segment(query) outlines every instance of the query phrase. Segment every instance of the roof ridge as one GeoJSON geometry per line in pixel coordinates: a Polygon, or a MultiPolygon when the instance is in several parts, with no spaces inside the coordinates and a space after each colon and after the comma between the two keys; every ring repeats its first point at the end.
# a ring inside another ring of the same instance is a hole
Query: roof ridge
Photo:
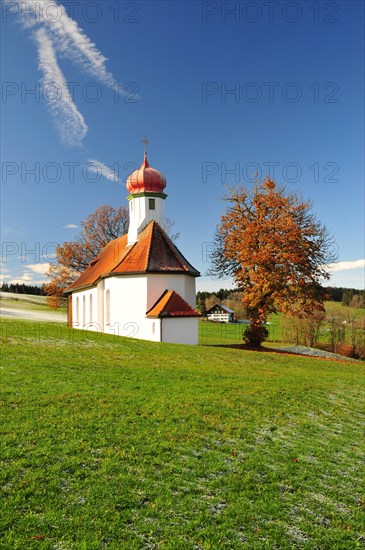
{"type": "Polygon", "coordinates": [[[168,292],[173,292],[166,289],[165,289],[161,295],[158,298],[152,306],[153,307],[150,307],[146,313],[146,315],[152,310],[156,307],[156,306],[164,297],[168,292]]]}
{"type": "MultiPolygon", "coordinates": [[[[179,257],[177,256],[176,251],[177,250],[184,260],[187,261],[186,259],[174,244],[170,238],[167,234],[157,222],[155,222],[158,227],[160,230],[162,236],[166,243],[169,247],[176,260],[181,265],[181,261],[179,257]]],[[[183,267],[185,271],[189,272],[189,270],[185,263],[182,263],[182,267],[183,267]]]]}
{"type": "Polygon", "coordinates": [[[199,276],[199,272],[189,263],[160,224],[155,220],[151,220],[139,234],[138,239],[135,243],[128,244],[128,233],[124,234],[109,242],[92,261],[80,276],[66,289],[66,293],[88,285],[95,286],[101,278],[121,275],[157,273],[169,273],[199,276]]]}
{"type": "Polygon", "coordinates": [[[146,230],[150,224],[152,224],[152,228],[150,232],[150,240],[148,248],[148,252],[145,267],[145,271],[149,270],[148,269],[149,262],[151,253],[151,247],[152,249],[151,243],[152,245],[152,240],[155,224],[158,223],[154,220],[153,220],[146,226],[146,230]]]}
{"type": "Polygon", "coordinates": [[[175,294],[180,297],[183,298],[174,290],[168,290],[167,293],[168,295],[170,292],[170,295],[167,300],[165,306],[166,307],[168,305],[172,298],[174,294],[175,294]]]}
{"type": "MultiPolygon", "coordinates": [[[[111,271],[112,274],[120,265],[129,255],[131,251],[132,251],[134,247],[137,244],[138,240],[137,242],[130,245],[130,248],[127,252],[118,263],[111,271]]],[[[128,248],[128,242],[126,247],[128,248]]],[[[129,234],[124,234],[127,235],[129,234]]]]}
{"type": "Polygon", "coordinates": [[[146,317],[158,318],[189,317],[199,317],[200,315],[196,309],[184,298],[176,291],[166,289],[162,294],[157,301],[146,313],[146,317]]]}

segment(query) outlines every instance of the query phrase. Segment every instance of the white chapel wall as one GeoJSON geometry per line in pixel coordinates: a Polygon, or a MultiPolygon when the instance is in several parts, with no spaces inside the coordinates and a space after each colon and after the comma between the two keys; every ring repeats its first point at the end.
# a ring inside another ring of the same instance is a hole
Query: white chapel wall
{"type": "Polygon", "coordinates": [[[121,336],[131,337],[159,342],[161,338],[161,322],[162,324],[162,341],[167,342],[198,344],[198,322],[196,318],[169,319],[146,319],[146,313],[156,302],[165,290],[176,290],[190,305],[195,306],[195,278],[186,275],[156,274],[110,277],[101,280],[96,287],[73,293],[72,304],[72,311],[73,327],[76,328],[121,336]],[[106,295],[109,290],[110,296],[110,321],[107,325],[106,295]]]}
{"type": "Polygon", "coordinates": [[[165,290],[174,290],[194,308],[196,304],[195,277],[179,274],[166,274],[160,273],[158,274],[148,274],[148,293],[147,310],[149,310],[157,301],[165,290]]]}
{"type": "Polygon", "coordinates": [[[72,324],[74,328],[78,328],[86,330],[90,330],[98,332],[102,332],[102,327],[98,323],[98,296],[96,287],[86,290],[73,293],[72,302],[72,324]]]}
{"type": "Polygon", "coordinates": [[[198,318],[194,317],[187,317],[185,318],[166,318],[162,319],[162,341],[165,342],[198,345],[198,318]]]}
{"type": "Polygon", "coordinates": [[[129,237],[129,242],[134,242],[137,240],[137,236],[150,222],[154,220],[168,233],[165,216],[165,199],[159,197],[141,196],[130,199],[129,204],[130,224],[128,233],[129,237]],[[149,209],[149,200],[154,199],[155,209],[149,209]]]}
{"type": "Polygon", "coordinates": [[[104,301],[106,298],[106,293],[110,291],[110,323],[107,324],[106,313],[104,316],[105,321],[104,328],[104,332],[111,334],[142,339],[151,339],[151,335],[152,327],[149,326],[146,318],[147,284],[145,275],[137,275],[133,276],[109,277],[105,279],[104,286],[104,301]]]}

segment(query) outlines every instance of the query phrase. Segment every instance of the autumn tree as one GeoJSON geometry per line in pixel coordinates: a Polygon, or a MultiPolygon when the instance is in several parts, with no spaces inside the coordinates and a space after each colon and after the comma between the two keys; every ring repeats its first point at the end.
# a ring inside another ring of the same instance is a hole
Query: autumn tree
{"type": "Polygon", "coordinates": [[[226,299],[224,300],[224,304],[228,307],[234,311],[234,315],[237,320],[246,318],[246,312],[242,304],[242,292],[230,292],[226,299]]]}
{"type": "Polygon", "coordinates": [[[326,312],[326,319],[327,329],[331,346],[331,351],[336,353],[339,345],[345,343],[347,325],[346,318],[346,312],[343,310],[339,310],[335,305],[331,303],[327,305],[326,312]]]}
{"type": "Polygon", "coordinates": [[[221,300],[219,298],[215,293],[212,293],[206,298],[205,303],[206,310],[208,310],[210,309],[217,304],[219,304],[221,300]]]}
{"type": "Polygon", "coordinates": [[[50,268],[47,274],[50,279],[48,283],[44,285],[44,289],[49,298],[46,300],[50,308],[57,308],[62,302],[63,290],[72,283],[86,268],[90,263],[110,241],[124,234],[128,231],[128,225],[129,221],[128,212],[124,207],[112,208],[114,207],[105,205],[99,207],[96,211],[90,214],[81,224],[82,229],[75,241],[66,242],[56,247],[56,258],[54,263],[50,265],[50,268]]]}
{"type": "Polygon", "coordinates": [[[302,200],[294,193],[289,193],[282,187],[277,187],[275,182],[268,178],[264,181],[256,183],[251,190],[242,187],[231,190],[224,200],[229,204],[216,233],[215,247],[212,257],[212,273],[219,276],[233,276],[237,284],[242,290],[242,304],[250,321],[244,337],[247,344],[253,347],[259,347],[268,334],[265,324],[269,314],[281,311],[286,314],[300,316],[323,310],[325,292],[321,285],[321,280],[329,278],[327,264],[336,260],[333,250],[333,242],[326,229],[311,212],[311,204],[302,200]]]}
{"type": "Polygon", "coordinates": [[[349,340],[351,344],[352,348],[352,356],[359,359],[365,359],[365,322],[364,318],[356,315],[350,307],[346,313],[345,321],[348,332],[349,340]]]}
{"type": "Polygon", "coordinates": [[[364,295],[356,294],[352,297],[350,304],[350,307],[353,308],[364,308],[365,304],[364,295]]]}
{"type": "Polygon", "coordinates": [[[196,309],[200,312],[203,317],[205,317],[207,312],[207,310],[203,296],[200,295],[197,299],[196,309]]]}
{"type": "Polygon", "coordinates": [[[295,316],[288,316],[283,318],[282,325],[282,332],[284,340],[297,345],[301,344],[307,346],[314,347],[318,341],[320,334],[321,327],[322,327],[326,316],[325,311],[315,310],[313,312],[301,317],[295,316]]]}

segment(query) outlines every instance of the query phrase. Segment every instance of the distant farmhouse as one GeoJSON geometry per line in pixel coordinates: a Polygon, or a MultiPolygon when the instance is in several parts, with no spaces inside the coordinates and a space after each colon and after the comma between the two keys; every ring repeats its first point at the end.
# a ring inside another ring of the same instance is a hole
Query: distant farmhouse
{"type": "Polygon", "coordinates": [[[207,312],[207,318],[212,321],[223,322],[234,322],[234,311],[222,304],[217,304],[210,308],[207,312]]]}

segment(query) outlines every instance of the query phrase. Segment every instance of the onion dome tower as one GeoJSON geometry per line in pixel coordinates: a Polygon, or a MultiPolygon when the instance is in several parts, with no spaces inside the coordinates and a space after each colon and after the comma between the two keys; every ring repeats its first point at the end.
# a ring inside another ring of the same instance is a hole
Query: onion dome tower
{"type": "Polygon", "coordinates": [[[144,159],[142,165],[129,176],[126,183],[127,189],[130,193],[128,197],[129,205],[129,216],[128,245],[135,243],[138,239],[138,234],[152,221],[156,221],[162,228],[166,232],[168,232],[165,215],[165,200],[167,196],[164,192],[166,185],[166,178],[160,173],[148,164],[146,146],[149,142],[145,137],[141,140],[144,145],[144,159]]]}

